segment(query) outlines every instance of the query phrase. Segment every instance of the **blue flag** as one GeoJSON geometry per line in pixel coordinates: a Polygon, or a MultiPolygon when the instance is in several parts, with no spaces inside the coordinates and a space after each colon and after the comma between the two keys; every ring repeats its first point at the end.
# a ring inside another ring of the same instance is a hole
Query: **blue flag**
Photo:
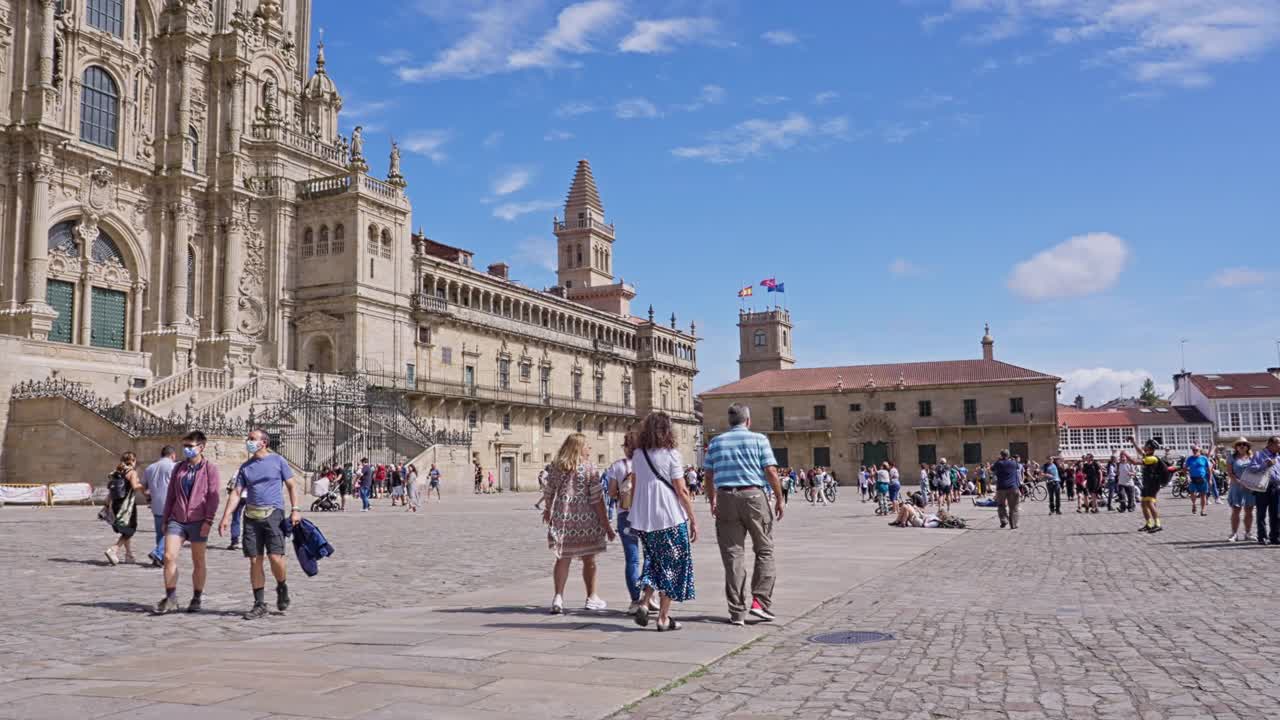
{"type": "Polygon", "coordinates": [[[785,283],[779,283],[767,288],[767,292],[774,292],[785,293],[785,283]]]}

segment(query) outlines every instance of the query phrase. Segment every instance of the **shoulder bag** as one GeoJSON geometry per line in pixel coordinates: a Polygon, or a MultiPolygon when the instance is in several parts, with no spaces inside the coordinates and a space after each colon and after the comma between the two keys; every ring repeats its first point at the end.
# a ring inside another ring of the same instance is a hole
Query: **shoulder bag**
{"type": "Polygon", "coordinates": [[[678,501],[679,496],[671,482],[660,474],[652,462],[652,461],[646,449],[640,449],[643,455],[654,476],[670,489],[676,496],[678,501]]]}

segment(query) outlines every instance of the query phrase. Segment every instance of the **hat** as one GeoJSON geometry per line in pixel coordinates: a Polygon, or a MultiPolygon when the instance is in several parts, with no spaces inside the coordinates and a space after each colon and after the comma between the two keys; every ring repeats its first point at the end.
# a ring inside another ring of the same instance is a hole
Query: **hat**
{"type": "Polygon", "coordinates": [[[1251,446],[1251,442],[1246,438],[1242,436],[1233,443],[1233,447],[1238,446],[1242,444],[1251,446]]]}
{"type": "Polygon", "coordinates": [[[1154,438],[1152,438],[1147,440],[1144,444],[1145,446],[1155,450],[1158,450],[1164,448],[1160,441],[1154,438]]]}

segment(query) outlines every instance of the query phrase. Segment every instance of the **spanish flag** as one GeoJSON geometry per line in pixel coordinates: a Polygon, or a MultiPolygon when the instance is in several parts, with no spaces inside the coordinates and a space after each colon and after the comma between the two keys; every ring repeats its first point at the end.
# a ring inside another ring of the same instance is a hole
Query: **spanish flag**
{"type": "Polygon", "coordinates": [[[739,298],[749,297],[753,295],[753,286],[747,285],[740,290],[737,294],[739,298]]]}

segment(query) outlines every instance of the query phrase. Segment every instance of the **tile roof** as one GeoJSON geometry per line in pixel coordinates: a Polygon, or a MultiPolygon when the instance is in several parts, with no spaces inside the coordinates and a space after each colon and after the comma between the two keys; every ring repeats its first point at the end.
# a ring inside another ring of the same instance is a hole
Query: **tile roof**
{"type": "Polygon", "coordinates": [[[1280,397],[1280,379],[1267,372],[1248,373],[1191,374],[1191,382],[1208,398],[1241,398],[1264,397],[1280,397]]]}
{"type": "Polygon", "coordinates": [[[1036,381],[1057,382],[1060,378],[998,361],[976,359],[965,360],[773,370],[762,372],[738,381],[704,392],[703,396],[834,391],[839,380],[847,391],[856,392],[866,390],[870,382],[879,390],[896,389],[901,381],[903,387],[911,387],[1036,381]]]}
{"type": "Polygon", "coordinates": [[[1059,406],[1058,413],[1059,425],[1082,428],[1158,426],[1198,424],[1212,424],[1196,407],[1180,406],[1148,408],[1102,409],[1087,409],[1083,410],[1068,406],[1059,406]]]}

